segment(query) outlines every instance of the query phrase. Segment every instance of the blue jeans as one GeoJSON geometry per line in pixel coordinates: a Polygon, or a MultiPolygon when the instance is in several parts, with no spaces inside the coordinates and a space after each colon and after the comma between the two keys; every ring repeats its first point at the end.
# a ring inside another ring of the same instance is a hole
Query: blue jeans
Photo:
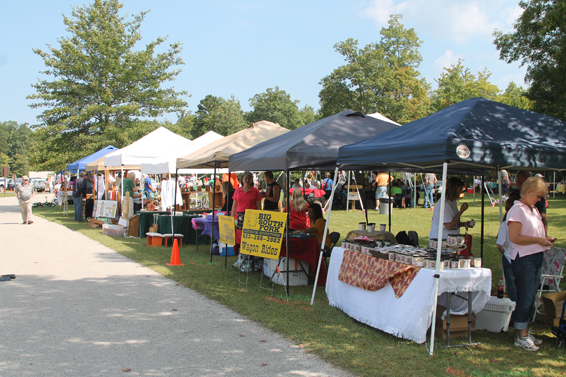
{"type": "MultiPolygon", "coordinates": [[[[505,279],[507,291],[510,300],[517,302],[517,291],[515,283],[515,278],[513,274],[512,265],[504,255],[502,255],[502,268],[505,279]]],[[[513,324],[515,317],[515,310],[511,316],[510,323],[513,324]]]]}
{"type": "Polygon", "coordinates": [[[379,199],[383,197],[387,197],[387,186],[379,186],[376,188],[375,197],[377,199],[379,199]]]}
{"type": "Polygon", "coordinates": [[[83,199],[81,195],[77,198],[73,197],[74,208],[75,214],[75,221],[79,222],[83,221],[82,216],[82,203],[83,199]]]}
{"type": "Polygon", "coordinates": [[[511,263],[513,274],[515,278],[515,284],[517,292],[517,296],[514,326],[515,330],[522,330],[527,329],[529,320],[533,307],[537,290],[539,286],[541,277],[541,271],[544,254],[542,251],[538,253],[529,255],[522,257],[517,256],[511,263]]]}
{"type": "Polygon", "coordinates": [[[425,188],[425,199],[424,208],[431,207],[432,207],[434,203],[433,200],[433,191],[434,185],[427,185],[425,188]],[[430,205],[429,203],[430,201],[430,205]]]}

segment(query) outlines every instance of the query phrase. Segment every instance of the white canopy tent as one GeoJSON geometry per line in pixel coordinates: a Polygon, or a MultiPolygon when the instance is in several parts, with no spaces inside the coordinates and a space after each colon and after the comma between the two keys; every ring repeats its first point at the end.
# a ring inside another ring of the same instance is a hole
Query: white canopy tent
{"type": "MultiPolygon", "coordinates": [[[[205,134],[195,139],[176,149],[170,151],[164,155],[156,158],[150,162],[145,162],[141,164],[141,170],[143,174],[176,173],[176,162],[177,158],[187,155],[200,149],[212,143],[225,137],[212,131],[210,131],[205,134]]],[[[196,170],[189,171],[178,171],[182,174],[189,174],[197,172],[196,170]]],[[[197,171],[201,174],[207,174],[201,171],[197,171]]]]}

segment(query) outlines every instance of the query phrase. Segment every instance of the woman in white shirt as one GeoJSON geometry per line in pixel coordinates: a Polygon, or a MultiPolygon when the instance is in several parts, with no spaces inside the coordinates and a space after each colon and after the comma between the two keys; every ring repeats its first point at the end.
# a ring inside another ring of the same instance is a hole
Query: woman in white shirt
{"type": "MultiPolygon", "coordinates": [[[[460,234],[460,227],[472,228],[473,224],[471,221],[465,222],[460,221],[462,214],[469,208],[467,203],[462,204],[459,210],[458,209],[457,201],[462,197],[466,186],[465,182],[456,177],[452,177],[447,180],[446,188],[445,199],[442,239],[446,239],[448,234],[460,234]]],[[[438,202],[434,209],[431,225],[431,229],[429,234],[429,238],[438,238],[438,234],[440,222],[440,205],[438,202]]]]}

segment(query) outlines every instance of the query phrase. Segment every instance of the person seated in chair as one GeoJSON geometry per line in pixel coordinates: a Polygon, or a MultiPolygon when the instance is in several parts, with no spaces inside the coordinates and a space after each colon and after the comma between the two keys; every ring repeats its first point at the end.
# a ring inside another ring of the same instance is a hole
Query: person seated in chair
{"type": "MultiPolygon", "coordinates": [[[[317,203],[313,203],[308,209],[308,216],[310,220],[310,228],[304,229],[303,232],[308,233],[315,235],[319,244],[322,244],[325,226],[326,222],[323,216],[321,205],[317,203]]],[[[325,243],[325,249],[330,250],[331,246],[331,242],[328,229],[327,231],[325,243]]]]}
{"type": "Polygon", "coordinates": [[[401,181],[398,179],[392,183],[390,194],[392,198],[393,196],[395,206],[398,208],[401,208],[402,198],[402,194],[403,192],[401,188],[401,181]]]}

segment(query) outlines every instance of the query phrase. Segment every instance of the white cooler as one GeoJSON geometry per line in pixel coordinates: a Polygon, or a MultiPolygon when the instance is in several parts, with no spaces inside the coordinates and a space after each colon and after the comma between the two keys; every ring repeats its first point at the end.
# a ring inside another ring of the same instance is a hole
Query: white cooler
{"type": "Polygon", "coordinates": [[[476,318],[476,330],[485,330],[498,333],[502,331],[507,332],[512,312],[515,310],[516,303],[508,298],[504,298],[500,299],[492,295],[481,312],[477,313],[476,318]]]}
{"type": "MultiPolygon", "coordinates": [[[[308,285],[308,275],[303,270],[310,272],[310,264],[304,261],[291,258],[289,260],[289,267],[290,271],[300,271],[298,272],[289,272],[289,285],[291,286],[308,285]]],[[[277,265],[279,261],[277,260],[264,258],[263,273],[270,278],[273,276],[272,281],[273,282],[280,285],[286,285],[287,275],[285,272],[287,267],[287,262],[284,256],[279,264],[280,274],[275,273],[277,265]]]]}

